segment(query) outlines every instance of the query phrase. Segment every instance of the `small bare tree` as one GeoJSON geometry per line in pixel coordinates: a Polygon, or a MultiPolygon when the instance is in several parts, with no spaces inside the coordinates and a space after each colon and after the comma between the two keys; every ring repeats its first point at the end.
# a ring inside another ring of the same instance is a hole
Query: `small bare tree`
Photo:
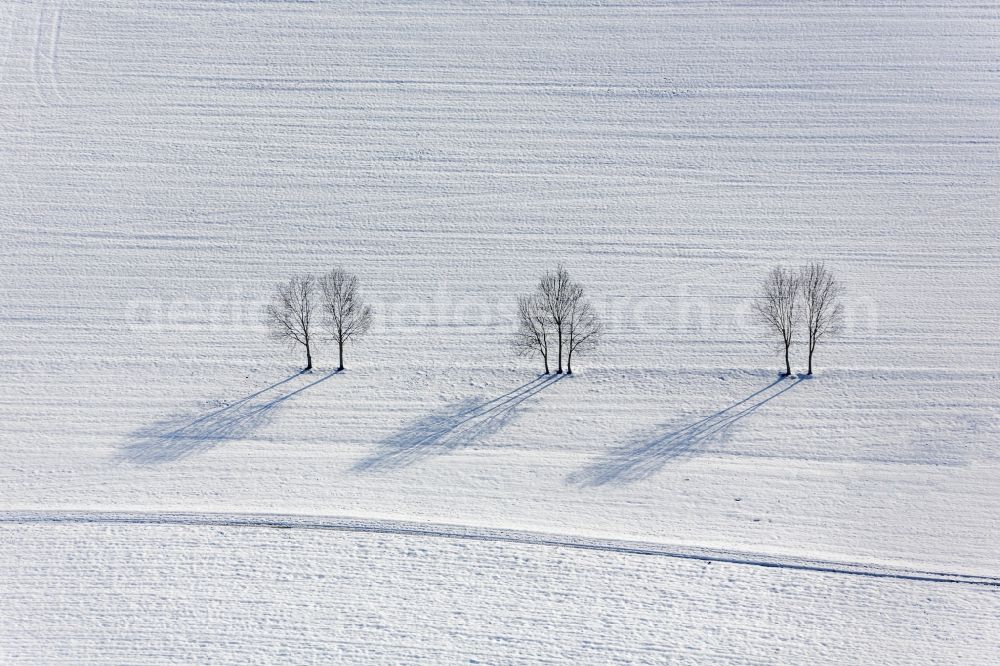
{"type": "Polygon", "coordinates": [[[572,374],[572,364],[573,354],[585,352],[597,347],[602,329],[601,324],[591,304],[586,300],[582,287],[574,284],[572,289],[566,322],[567,358],[566,370],[567,374],[572,374]]]}
{"type": "Polygon", "coordinates": [[[771,270],[753,303],[753,309],[757,317],[767,329],[778,337],[783,348],[786,365],[785,375],[791,376],[789,353],[796,327],[800,319],[798,275],[791,270],[778,266],[771,270]]]}
{"type": "Polygon", "coordinates": [[[571,280],[567,270],[560,264],[555,271],[548,271],[542,275],[534,294],[518,297],[518,324],[512,342],[515,351],[522,356],[538,353],[542,358],[546,375],[550,372],[549,357],[554,347],[557,363],[556,374],[562,374],[564,370],[563,362],[565,349],[566,373],[572,374],[572,357],[595,347],[600,336],[601,326],[595,311],[585,297],[583,287],[571,280]]]}
{"type": "Polygon", "coordinates": [[[519,296],[517,300],[517,326],[512,341],[512,345],[516,353],[521,356],[528,356],[537,353],[542,357],[545,375],[550,374],[549,359],[549,342],[553,335],[551,322],[542,303],[541,297],[537,294],[519,296]]]}
{"type": "Polygon", "coordinates": [[[323,275],[319,283],[322,294],[322,307],[324,315],[324,323],[332,339],[337,342],[339,353],[338,371],[344,370],[344,347],[346,343],[367,333],[372,323],[373,309],[365,303],[361,295],[358,278],[340,268],[336,268],[323,275]]]}
{"type": "Polygon", "coordinates": [[[802,314],[805,322],[808,346],[808,375],[813,375],[813,355],[819,341],[836,334],[841,329],[843,321],[842,287],[822,262],[812,262],[801,269],[798,278],[799,286],[802,302],[802,314]]]}
{"type": "Polygon", "coordinates": [[[306,353],[306,365],[304,372],[312,369],[311,343],[313,339],[313,317],[316,304],[316,282],[312,275],[299,275],[277,285],[271,303],[265,308],[265,319],[274,338],[302,345],[306,353]]]}
{"type": "Polygon", "coordinates": [[[554,328],[557,345],[557,374],[563,374],[563,351],[565,326],[571,304],[571,298],[574,286],[564,266],[559,264],[555,272],[547,272],[542,276],[538,288],[538,296],[542,309],[554,328]]]}

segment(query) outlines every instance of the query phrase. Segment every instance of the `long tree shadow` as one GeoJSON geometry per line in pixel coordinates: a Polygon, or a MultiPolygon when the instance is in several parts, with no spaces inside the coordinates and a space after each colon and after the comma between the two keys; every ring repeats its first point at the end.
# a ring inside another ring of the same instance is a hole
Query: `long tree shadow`
{"type": "Polygon", "coordinates": [[[417,420],[380,442],[374,452],[354,465],[353,470],[358,472],[390,469],[408,466],[428,456],[444,453],[479,442],[502,429],[515,417],[524,402],[559,381],[563,375],[549,375],[538,378],[491,400],[483,402],[474,398],[468,398],[417,420]]]}
{"type": "Polygon", "coordinates": [[[226,406],[199,416],[188,413],[172,416],[133,432],[117,456],[120,461],[142,464],[157,464],[175,461],[207,450],[224,442],[248,438],[269,422],[275,409],[295,396],[335,375],[335,371],[296,388],[286,387],[276,394],[275,390],[304,375],[298,373],[240,399],[226,406]]]}
{"type": "Polygon", "coordinates": [[[637,435],[624,444],[613,449],[600,459],[568,478],[569,483],[582,486],[599,486],[612,483],[629,483],[645,479],[656,473],[669,461],[694,454],[707,443],[724,438],[732,426],[775,398],[797,386],[804,379],[800,378],[790,381],[780,378],[724,409],[680,428],[673,423],[637,435]]]}

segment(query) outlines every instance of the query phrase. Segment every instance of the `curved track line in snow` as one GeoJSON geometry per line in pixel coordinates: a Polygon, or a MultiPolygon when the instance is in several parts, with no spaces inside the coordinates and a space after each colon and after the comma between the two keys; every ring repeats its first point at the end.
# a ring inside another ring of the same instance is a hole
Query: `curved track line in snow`
{"type": "Polygon", "coordinates": [[[48,2],[44,2],[40,5],[36,18],[35,35],[31,61],[32,80],[39,100],[42,106],[50,106],[54,103],[63,106],[66,102],[59,88],[57,71],[58,43],[61,26],[62,4],[58,3],[54,7],[50,7],[48,2]]]}
{"type": "Polygon", "coordinates": [[[0,524],[121,524],[306,529],[522,544],[660,557],[812,572],[912,581],[963,584],[1000,587],[1000,577],[914,570],[880,565],[807,559],[728,550],[514,530],[393,520],[344,518],[306,515],[173,512],[0,511],[0,524]]]}

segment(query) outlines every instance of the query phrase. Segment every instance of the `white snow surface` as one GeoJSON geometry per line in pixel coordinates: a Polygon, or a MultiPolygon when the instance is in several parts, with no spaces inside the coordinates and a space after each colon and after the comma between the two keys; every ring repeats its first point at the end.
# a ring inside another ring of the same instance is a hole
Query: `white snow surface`
{"type": "Polygon", "coordinates": [[[367,662],[994,663],[1000,650],[1000,180],[1000,8],[983,2],[573,2],[553,3],[9,0],[0,5],[0,657],[2,663],[367,662]],[[846,285],[847,330],[818,351],[816,377],[778,380],[779,360],[748,316],[755,287],[771,265],[825,260],[846,285]],[[337,264],[358,272],[378,318],[368,339],[348,349],[346,373],[335,373],[336,347],[321,345],[315,372],[299,375],[302,353],[269,340],[260,315],[272,285],[296,272],[323,272],[337,264]],[[541,378],[536,359],[513,359],[506,345],[515,296],[560,260],[584,284],[608,325],[599,353],[575,359],[573,376],[541,378]]]}

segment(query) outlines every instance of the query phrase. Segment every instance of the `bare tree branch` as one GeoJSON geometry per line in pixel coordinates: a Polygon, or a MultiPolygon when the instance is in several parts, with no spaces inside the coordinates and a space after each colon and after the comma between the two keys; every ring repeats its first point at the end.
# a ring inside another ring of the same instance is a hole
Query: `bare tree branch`
{"type": "Polygon", "coordinates": [[[557,359],[557,373],[563,373],[564,348],[566,352],[566,373],[572,373],[572,360],[574,353],[582,353],[594,348],[600,337],[601,325],[593,308],[585,298],[582,286],[572,281],[566,269],[560,264],[555,271],[549,271],[543,274],[534,294],[518,297],[517,327],[512,340],[512,346],[519,355],[531,355],[537,353],[542,357],[546,374],[550,372],[549,357],[554,346],[557,359]]]}
{"type": "Polygon", "coordinates": [[[551,321],[544,307],[540,296],[536,294],[519,296],[517,300],[517,327],[511,342],[516,353],[521,356],[527,356],[537,353],[542,357],[545,374],[549,374],[550,370],[548,361],[550,340],[553,334],[551,321]]]}
{"type": "Polygon", "coordinates": [[[565,267],[561,263],[554,272],[546,272],[540,280],[538,287],[538,297],[543,310],[555,329],[557,345],[557,374],[563,374],[563,357],[564,329],[569,311],[571,294],[574,286],[565,267]]]}
{"type": "Polygon", "coordinates": [[[843,323],[842,287],[822,262],[812,262],[800,270],[798,278],[802,304],[802,312],[806,327],[808,347],[808,374],[812,375],[813,357],[815,349],[819,341],[838,333],[843,323]]]}
{"type": "Polygon", "coordinates": [[[582,353],[592,350],[598,345],[602,331],[602,326],[590,302],[585,299],[582,286],[575,285],[571,293],[567,319],[567,374],[572,374],[572,359],[574,353],[582,353]]]}
{"type": "Polygon", "coordinates": [[[345,343],[364,335],[370,328],[373,318],[373,309],[362,299],[358,278],[340,268],[335,268],[320,278],[319,284],[322,295],[322,307],[324,315],[324,323],[332,339],[338,343],[339,357],[339,371],[344,369],[343,357],[345,343]]]}
{"type": "Polygon", "coordinates": [[[313,334],[313,316],[316,303],[316,280],[310,275],[292,276],[287,282],[277,284],[271,303],[265,307],[265,321],[269,327],[272,337],[304,346],[306,353],[306,371],[312,369],[311,345],[313,334]]]}
{"type": "Polygon", "coordinates": [[[786,367],[785,375],[791,375],[789,351],[792,344],[796,328],[801,318],[801,314],[798,301],[799,295],[799,276],[790,270],[780,266],[773,268],[763,283],[753,304],[753,309],[759,321],[773,334],[777,336],[784,351],[786,367]]]}

